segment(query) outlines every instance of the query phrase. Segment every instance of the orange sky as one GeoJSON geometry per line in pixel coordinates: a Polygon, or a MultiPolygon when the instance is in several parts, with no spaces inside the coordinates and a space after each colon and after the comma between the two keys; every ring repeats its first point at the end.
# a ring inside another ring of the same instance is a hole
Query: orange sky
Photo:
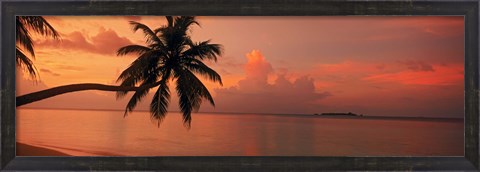
{"type": "MultiPolygon", "coordinates": [[[[214,108],[207,104],[202,105],[201,111],[214,112],[289,113],[353,112],[367,115],[402,116],[463,117],[463,77],[464,29],[463,17],[415,17],[346,16],[342,17],[198,17],[201,27],[194,26],[191,34],[194,41],[211,40],[224,46],[225,54],[215,63],[207,63],[221,75],[224,83],[223,87],[207,81],[204,82],[214,96],[217,106],[214,108]]],[[[142,32],[133,33],[128,22],[134,20],[145,24],[154,29],[165,23],[164,17],[114,16],[47,16],[46,19],[62,34],[62,41],[57,41],[35,36],[35,49],[37,56],[34,62],[40,74],[40,82],[34,83],[18,69],[17,82],[17,96],[51,87],[76,83],[92,83],[115,84],[116,77],[136,58],[133,56],[115,56],[116,49],[129,44],[144,44],[142,32]]],[[[124,109],[129,97],[119,100],[115,99],[114,92],[85,91],[62,95],[30,104],[24,107],[108,109],[124,109]]],[[[136,109],[146,110],[151,100],[149,94],[136,109]]],[[[173,97],[170,110],[178,110],[177,98],[173,97]]]]}

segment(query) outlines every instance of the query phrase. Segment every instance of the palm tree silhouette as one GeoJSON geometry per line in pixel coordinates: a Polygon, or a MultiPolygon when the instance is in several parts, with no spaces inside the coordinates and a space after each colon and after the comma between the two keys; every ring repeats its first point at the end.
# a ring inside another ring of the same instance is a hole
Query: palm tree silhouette
{"type": "MultiPolygon", "coordinates": [[[[157,120],[158,126],[167,113],[170,97],[169,82],[174,81],[176,85],[176,91],[179,98],[179,105],[182,112],[184,125],[189,129],[191,122],[191,112],[198,111],[203,99],[207,99],[211,105],[215,106],[213,98],[205,86],[195,74],[201,75],[214,82],[218,82],[222,86],[221,76],[215,71],[201,61],[208,60],[217,61],[217,56],[222,55],[222,46],[218,44],[211,44],[210,40],[199,42],[192,41],[188,33],[191,26],[199,24],[193,16],[182,16],[176,17],[170,16],[166,16],[168,24],[153,30],[141,23],[130,21],[134,31],[142,30],[146,39],[147,46],[139,45],[129,45],[121,48],[117,51],[118,55],[135,54],[139,55],[135,61],[126,69],[120,75],[116,81],[122,82],[120,86],[128,86],[133,87],[138,84],[142,86],[155,84],[153,85],[159,85],[150,104],[151,118],[157,120]]],[[[134,109],[138,102],[142,100],[147,94],[152,87],[136,91],[130,99],[126,107],[124,115],[126,115],[134,109]]],[[[128,91],[117,91],[117,98],[121,98],[126,95],[128,91]]]]}
{"type": "Polygon", "coordinates": [[[21,67],[29,73],[31,77],[36,78],[37,74],[36,69],[31,59],[25,54],[23,50],[27,51],[31,56],[31,57],[35,59],[34,44],[29,31],[33,31],[40,34],[44,36],[50,36],[55,39],[59,39],[59,34],[43,17],[39,16],[16,16],[16,43],[20,45],[16,47],[16,62],[17,66],[21,67]]]}
{"type": "MultiPolygon", "coordinates": [[[[166,114],[170,98],[169,81],[175,81],[177,93],[179,97],[179,103],[183,116],[184,125],[189,128],[191,123],[191,113],[199,109],[203,99],[207,99],[211,105],[215,106],[213,98],[207,89],[195,74],[201,75],[214,82],[218,82],[222,86],[221,76],[201,61],[206,60],[210,60],[217,61],[217,56],[222,55],[222,46],[218,44],[211,44],[209,40],[200,42],[193,42],[188,34],[189,28],[194,25],[200,25],[193,16],[184,16],[178,17],[166,16],[168,24],[154,30],[141,23],[131,22],[134,31],[141,30],[145,33],[147,46],[137,45],[130,45],[123,47],[118,50],[117,55],[138,54],[138,58],[126,69],[120,75],[117,81],[121,82],[120,86],[89,83],[73,84],[55,87],[39,91],[16,97],[16,107],[62,94],[79,91],[90,90],[113,91],[117,92],[117,98],[122,98],[130,91],[135,91],[127,105],[124,115],[126,115],[133,110],[139,101],[148,94],[149,90],[158,86],[150,105],[151,117],[157,120],[159,125],[166,114]]],[[[58,37],[58,33],[47,31],[40,31],[46,35],[53,34],[55,38],[58,37]]]]}
{"type": "MultiPolygon", "coordinates": [[[[32,61],[24,52],[25,49],[33,58],[35,57],[34,46],[30,33],[30,30],[45,36],[50,36],[56,39],[60,38],[59,34],[42,16],[17,16],[16,19],[16,62],[17,66],[22,67],[35,79],[37,75],[36,69],[32,61]]],[[[71,92],[89,90],[114,91],[135,91],[157,86],[158,84],[145,85],[140,87],[131,87],[107,85],[94,83],[83,83],[79,84],[73,84],[55,87],[39,91],[16,97],[16,107],[20,106],[41,100],[62,94],[71,92]]]]}

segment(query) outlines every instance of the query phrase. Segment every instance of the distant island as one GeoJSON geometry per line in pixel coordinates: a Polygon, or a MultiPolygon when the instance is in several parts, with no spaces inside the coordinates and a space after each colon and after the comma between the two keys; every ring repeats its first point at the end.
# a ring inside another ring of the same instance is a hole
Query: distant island
{"type": "MultiPolygon", "coordinates": [[[[349,112],[347,113],[321,113],[320,115],[325,116],[350,116],[363,117],[363,114],[357,114],[349,112]]],[[[319,115],[320,114],[313,114],[315,115],[319,115]]]]}

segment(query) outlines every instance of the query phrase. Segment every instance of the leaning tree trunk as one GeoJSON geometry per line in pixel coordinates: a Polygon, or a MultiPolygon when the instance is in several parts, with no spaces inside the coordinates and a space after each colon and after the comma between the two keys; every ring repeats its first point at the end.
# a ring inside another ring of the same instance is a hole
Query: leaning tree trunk
{"type": "Polygon", "coordinates": [[[122,86],[118,86],[99,84],[92,83],[76,84],[67,85],[55,87],[40,91],[31,93],[24,95],[16,97],[16,107],[20,106],[51,97],[62,94],[72,92],[88,90],[114,91],[137,91],[158,86],[160,82],[144,85],[138,87],[122,86]]]}

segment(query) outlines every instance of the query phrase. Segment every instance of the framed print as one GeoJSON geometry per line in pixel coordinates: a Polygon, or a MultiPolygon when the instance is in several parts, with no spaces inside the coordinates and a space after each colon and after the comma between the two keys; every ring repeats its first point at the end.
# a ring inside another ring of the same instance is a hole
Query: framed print
{"type": "Polygon", "coordinates": [[[81,170],[236,171],[402,170],[479,170],[479,106],[478,1],[373,1],[272,1],[266,2],[244,1],[186,1],[2,1],[1,59],[1,169],[6,170],[81,170]]]}

